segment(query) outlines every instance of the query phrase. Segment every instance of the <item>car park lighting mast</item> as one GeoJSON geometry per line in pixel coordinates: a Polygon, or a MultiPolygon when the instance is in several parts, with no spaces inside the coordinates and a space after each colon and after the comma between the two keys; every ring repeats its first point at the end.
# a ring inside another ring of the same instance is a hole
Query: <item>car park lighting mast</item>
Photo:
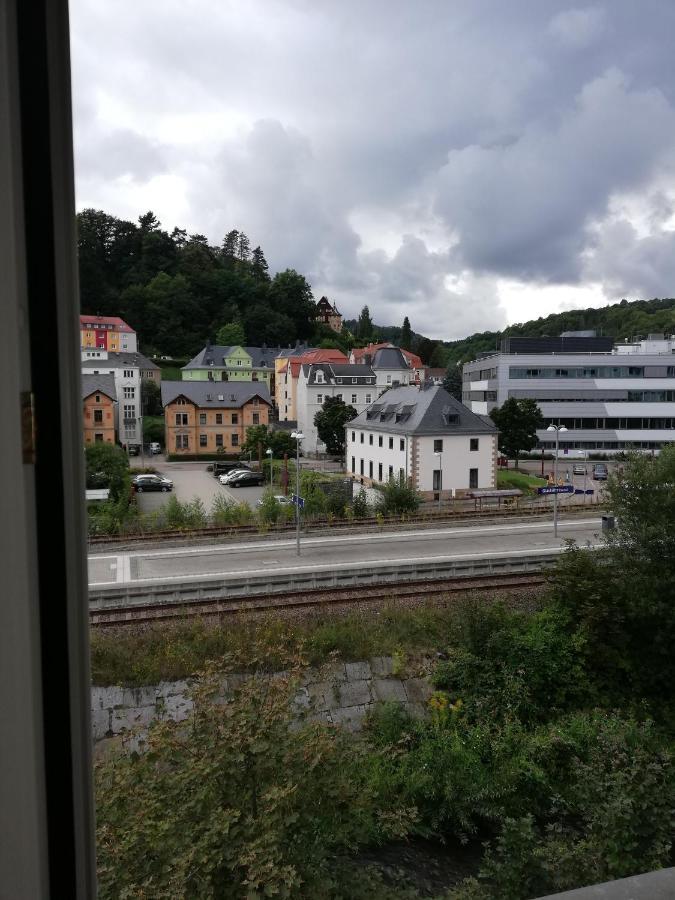
{"type": "MultiPolygon", "coordinates": [[[[555,432],[556,436],[554,463],[554,487],[558,487],[557,470],[558,456],[559,438],[559,434],[568,430],[564,425],[558,425],[550,424],[547,429],[548,432],[555,432]]],[[[554,515],[554,536],[558,536],[557,521],[557,493],[553,493],[554,515]]]]}
{"type": "Polygon", "coordinates": [[[296,443],[296,531],[296,552],[299,557],[301,555],[300,546],[300,493],[299,462],[299,454],[300,442],[305,438],[301,431],[295,431],[291,433],[291,438],[295,439],[296,443]]]}
{"type": "Polygon", "coordinates": [[[270,471],[270,488],[273,489],[273,452],[272,448],[268,448],[265,452],[269,459],[270,471]]]}

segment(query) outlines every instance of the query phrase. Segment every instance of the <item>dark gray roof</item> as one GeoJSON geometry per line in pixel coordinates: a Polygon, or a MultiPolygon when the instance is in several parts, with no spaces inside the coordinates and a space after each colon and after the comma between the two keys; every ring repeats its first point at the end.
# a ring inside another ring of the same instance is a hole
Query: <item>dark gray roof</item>
{"type": "Polygon", "coordinates": [[[105,368],[131,368],[135,367],[149,370],[161,368],[142,354],[137,352],[108,352],[107,359],[103,358],[86,358],[81,360],[81,368],[107,369],[105,368]]]}
{"type": "Polygon", "coordinates": [[[114,401],[117,400],[114,376],[109,374],[103,375],[89,375],[85,374],[81,376],[82,392],[82,399],[85,399],[94,393],[103,393],[114,401]]]}
{"type": "Polygon", "coordinates": [[[370,384],[375,385],[376,377],[374,372],[370,366],[362,364],[352,365],[326,362],[322,363],[306,364],[302,365],[303,373],[310,384],[317,384],[317,372],[323,373],[323,383],[353,385],[352,378],[357,378],[357,384],[370,384]]]}
{"type": "Polygon", "coordinates": [[[193,381],[161,381],[161,393],[162,405],[165,406],[182,396],[201,408],[236,408],[242,406],[256,395],[263,402],[271,406],[271,399],[267,385],[257,382],[233,381],[229,382],[193,381]]]}
{"type": "Polygon", "coordinates": [[[409,369],[410,367],[406,358],[400,349],[396,347],[384,347],[377,350],[373,356],[372,369],[409,369]]]}
{"type": "MultiPolygon", "coordinates": [[[[240,345],[222,346],[208,344],[198,354],[182,368],[187,369],[220,367],[224,365],[223,359],[240,345]]],[[[274,370],[274,361],[280,353],[294,355],[299,349],[291,351],[280,347],[254,347],[241,345],[242,349],[252,357],[252,366],[256,368],[268,368],[274,370]]]]}
{"type": "Polygon", "coordinates": [[[493,423],[485,421],[454,398],[439,385],[427,383],[422,386],[402,386],[385,391],[374,403],[347,424],[347,428],[361,428],[392,433],[440,435],[445,434],[497,434],[497,429],[493,423]]]}

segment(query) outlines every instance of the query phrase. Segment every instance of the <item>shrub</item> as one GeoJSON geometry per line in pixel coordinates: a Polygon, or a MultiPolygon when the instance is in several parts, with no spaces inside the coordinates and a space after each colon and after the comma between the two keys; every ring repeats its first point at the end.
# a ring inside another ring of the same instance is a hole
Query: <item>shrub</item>
{"type": "Polygon", "coordinates": [[[369,514],[369,507],[365,490],[361,488],[353,500],[352,504],[353,514],[355,518],[366,518],[369,514]]]}
{"type": "Polygon", "coordinates": [[[415,513],[421,504],[421,497],[414,487],[408,484],[403,477],[396,478],[392,476],[387,483],[373,485],[380,493],[377,506],[379,511],[386,515],[396,515],[408,512],[415,513]]]}

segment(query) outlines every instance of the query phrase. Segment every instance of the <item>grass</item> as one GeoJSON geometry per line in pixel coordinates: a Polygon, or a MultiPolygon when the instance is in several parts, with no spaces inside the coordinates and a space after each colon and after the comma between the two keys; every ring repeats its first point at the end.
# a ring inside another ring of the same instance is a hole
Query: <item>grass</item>
{"type": "Polygon", "coordinates": [[[181,371],[180,367],[174,366],[161,366],[161,381],[181,381],[182,379],[181,371]]]}
{"type": "Polygon", "coordinates": [[[540,477],[513,470],[497,470],[497,488],[517,488],[522,490],[526,493],[532,492],[538,487],[542,487],[547,484],[547,480],[540,477]]]}
{"type": "MultiPolygon", "coordinates": [[[[463,611],[472,604],[485,605],[488,601],[466,595],[445,600],[426,601],[414,607],[395,606],[344,613],[332,612],[292,622],[275,616],[263,619],[240,618],[216,625],[197,619],[176,623],[150,626],[141,630],[121,629],[91,630],[91,664],[93,684],[136,686],[186,678],[202,669],[207,661],[232,653],[245,656],[248,648],[261,645],[270,649],[264,660],[272,671],[280,665],[276,656],[281,648],[291,650],[301,645],[308,664],[318,666],[335,654],[345,661],[361,660],[383,655],[413,658],[435,653],[450,644],[463,611]]],[[[521,607],[532,605],[532,596],[509,596],[503,602],[521,607]]]]}

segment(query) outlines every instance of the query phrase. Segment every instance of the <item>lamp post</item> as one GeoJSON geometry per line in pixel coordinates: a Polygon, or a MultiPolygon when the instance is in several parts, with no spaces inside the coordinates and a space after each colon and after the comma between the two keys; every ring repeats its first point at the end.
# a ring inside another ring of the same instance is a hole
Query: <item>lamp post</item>
{"type": "Polygon", "coordinates": [[[442,481],[442,451],[434,451],[434,455],[437,457],[438,461],[439,480],[438,501],[438,508],[440,513],[441,507],[442,481]]]}
{"type": "Polygon", "coordinates": [[[273,452],[272,448],[268,448],[265,452],[269,458],[270,472],[270,489],[274,488],[273,487],[273,452]]]}
{"type": "Polygon", "coordinates": [[[559,434],[568,430],[564,425],[557,425],[550,424],[547,429],[548,432],[555,432],[556,437],[554,461],[554,486],[556,490],[554,494],[554,534],[557,538],[558,532],[557,527],[557,489],[558,485],[557,472],[558,453],[559,443],[559,434]]]}
{"type": "Polygon", "coordinates": [[[295,431],[291,433],[291,438],[296,439],[296,527],[296,552],[299,557],[301,555],[300,546],[300,500],[299,453],[300,443],[304,436],[300,431],[295,431]]]}

